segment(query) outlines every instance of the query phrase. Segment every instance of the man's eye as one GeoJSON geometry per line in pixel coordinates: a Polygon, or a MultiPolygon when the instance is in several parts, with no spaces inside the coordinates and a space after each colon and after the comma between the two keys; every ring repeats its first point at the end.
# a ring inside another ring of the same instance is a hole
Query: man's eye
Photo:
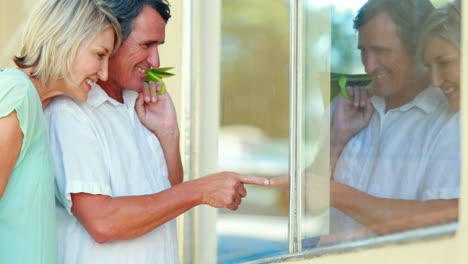
{"type": "Polygon", "coordinates": [[[383,48],[377,48],[374,50],[376,54],[384,54],[388,52],[388,50],[383,48]]]}
{"type": "Polygon", "coordinates": [[[440,61],[437,63],[441,66],[446,66],[450,64],[450,61],[440,61]]]}

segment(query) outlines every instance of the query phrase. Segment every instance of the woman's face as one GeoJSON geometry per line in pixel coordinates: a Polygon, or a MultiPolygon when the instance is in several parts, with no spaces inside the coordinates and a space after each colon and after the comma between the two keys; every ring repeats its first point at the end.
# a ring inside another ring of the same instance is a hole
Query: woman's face
{"type": "Polygon", "coordinates": [[[72,65],[70,80],[79,88],[68,85],[65,89],[64,93],[76,100],[81,101],[87,101],[88,93],[91,89],[91,84],[96,82],[99,80],[106,81],[108,77],[108,62],[110,54],[114,47],[114,32],[112,28],[108,27],[97,35],[92,41],[86,41],[78,48],[75,59],[72,65]]]}
{"type": "Polygon", "coordinates": [[[459,110],[459,104],[460,92],[459,88],[460,80],[460,49],[452,42],[444,38],[437,36],[432,36],[426,43],[424,55],[425,64],[427,65],[430,73],[431,83],[433,87],[438,87],[443,91],[447,98],[449,103],[449,107],[454,110],[459,110]]]}

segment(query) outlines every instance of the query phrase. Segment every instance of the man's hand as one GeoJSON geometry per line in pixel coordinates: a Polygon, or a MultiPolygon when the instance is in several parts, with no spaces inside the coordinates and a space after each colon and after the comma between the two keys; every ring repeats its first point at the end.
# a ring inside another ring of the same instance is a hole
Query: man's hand
{"type": "Polygon", "coordinates": [[[373,107],[370,101],[370,95],[367,89],[363,87],[346,87],[349,94],[353,98],[347,99],[340,95],[338,96],[331,125],[330,136],[330,170],[333,174],[338,160],[344,148],[350,139],[369,124],[373,111],[373,107]]]}
{"type": "Polygon", "coordinates": [[[162,90],[162,84],[152,82],[146,83],[144,85],[144,90],[140,93],[135,105],[135,109],[140,120],[140,122],[153,132],[158,138],[164,153],[165,159],[166,159],[170,182],[173,187],[183,181],[183,171],[179,147],[179,131],[175,109],[172,100],[168,93],[158,94],[156,92],[162,90]]]}
{"type": "Polygon", "coordinates": [[[338,143],[346,144],[349,140],[352,137],[367,126],[371,118],[373,111],[373,107],[370,101],[370,97],[369,90],[363,87],[349,87],[348,85],[347,90],[352,99],[347,99],[340,95],[339,95],[333,117],[331,128],[332,140],[338,140],[338,143]]]}
{"type": "Polygon", "coordinates": [[[167,92],[159,95],[155,92],[162,90],[162,84],[160,83],[149,82],[144,84],[144,90],[139,95],[135,107],[137,114],[141,122],[161,139],[161,137],[165,137],[172,134],[178,134],[179,133],[175,109],[171,98],[167,92]]]}
{"type": "Polygon", "coordinates": [[[196,180],[198,187],[201,191],[201,203],[209,205],[218,208],[227,208],[233,210],[237,210],[241,201],[247,194],[244,184],[254,184],[268,187],[269,183],[268,179],[231,172],[221,172],[206,176],[196,180]]]}

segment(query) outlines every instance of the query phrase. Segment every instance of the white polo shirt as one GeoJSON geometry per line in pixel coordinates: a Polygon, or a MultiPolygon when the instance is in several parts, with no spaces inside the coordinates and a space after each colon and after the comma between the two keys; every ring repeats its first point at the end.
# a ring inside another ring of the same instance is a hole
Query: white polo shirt
{"type": "MultiPolygon", "coordinates": [[[[459,113],[446,112],[447,106],[446,98],[438,88],[427,88],[412,101],[400,107],[392,109],[385,113],[385,102],[383,98],[374,96],[371,100],[375,110],[368,126],[352,138],[345,147],[337,162],[334,177],[336,181],[346,184],[371,195],[382,198],[426,201],[436,199],[453,199],[459,197],[460,172],[460,142],[459,113]]],[[[330,229],[331,233],[351,232],[365,227],[346,215],[332,207],[330,219],[331,224],[330,229]]]]}
{"type": "Polygon", "coordinates": [[[134,108],[137,92],[124,90],[124,105],[111,98],[96,84],[92,87],[87,102],[83,103],[76,102],[66,97],[55,98],[44,112],[48,123],[50,145],[55,159],[59,263],[74,264],[130,263],[147,264],[163,263],[168,264],[179,263],[175,219],[140,237],[130,240],[110,242],[98,245],[71,213],[71,193],[80,193],[99,194],[113,197],[155,194],[171,187],[163,151],[156,136],[144,126],[140,122],[134,108]]]}

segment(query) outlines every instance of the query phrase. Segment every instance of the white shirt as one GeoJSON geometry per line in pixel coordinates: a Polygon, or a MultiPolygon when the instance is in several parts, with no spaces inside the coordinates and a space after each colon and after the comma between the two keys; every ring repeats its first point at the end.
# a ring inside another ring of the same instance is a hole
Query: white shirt
{"type": "MultiPolygon", "coordinates": [[[[334,179],[376,197],[394,199],[417,200],[423,201],[435,199],[453,199],[459,197],[460,170],[460,137],[458,113],[445,112],[447,105],[445,97],[439,89],[427,88],[412,101],[400,107],[392,109],[385,113],[385,102],[383,98],[374,96],[371,100],[375,110],[368,126],[352,138],[345,147],[337,162],[334,179]]],[[[332,207],[330,219],[331,224],[330,229],[331,233],[348,232],[364,228],[361,224],[332,207]]]]}
{"type": "Polygon", "coordinates": [[[71,213],[71,193],[83,193],[107,195],[112,197],[142,195],[157,193],[171,187],[163,151],[156,136],[141,124],[134,109],[137,92],[124,90],[124,105],[111,98],[96,84],[92,86],[87,103],[79,103],[65,97],[55,98],[45,111],[49,133],[49,139],[55,160],[58,235],[59,253],[59,263],[70,264],[134,263],[143,264],[162,263],[166,264],[179,263],[175,219],[140,237],[130,240],[110,242],[98,245],[71,213]]]}

